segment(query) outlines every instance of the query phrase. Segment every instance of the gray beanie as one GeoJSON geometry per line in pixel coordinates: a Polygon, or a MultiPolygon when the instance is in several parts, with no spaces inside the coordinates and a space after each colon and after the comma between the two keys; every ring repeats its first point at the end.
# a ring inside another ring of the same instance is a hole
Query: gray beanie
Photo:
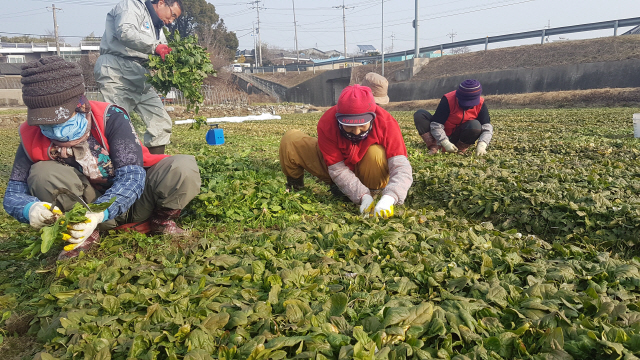
{"type": "Polygon", "coordinates": [[[27,121],[28,125],[52,125],[64,123],[72,117],[79,102],[85,91],[81,67],[77,63],[67,62],[59,56],[51,56],[27,63],[23,65],[21,74],[23,101],[28,108],[27,121]]]}

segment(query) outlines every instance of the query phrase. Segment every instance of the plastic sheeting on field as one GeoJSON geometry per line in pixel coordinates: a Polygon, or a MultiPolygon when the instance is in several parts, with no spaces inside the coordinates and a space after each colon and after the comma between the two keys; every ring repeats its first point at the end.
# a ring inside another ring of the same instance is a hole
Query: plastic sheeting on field
{"type": "MultiPolygon", "coordinates": [[[[237,123],[247,121],[275,120],[280,120],[281,116],[271,114],[267,113],[264,113],[260,115],[254,115],[235,117],[208,118],[207,119],[207,123],[211,123],[232,122],[237,123]]],[[[188,119],[184,120],[177,120],[173,123],[177,125],[186,124],[190,124],[195,122],[195,119],[188,119]]]]}

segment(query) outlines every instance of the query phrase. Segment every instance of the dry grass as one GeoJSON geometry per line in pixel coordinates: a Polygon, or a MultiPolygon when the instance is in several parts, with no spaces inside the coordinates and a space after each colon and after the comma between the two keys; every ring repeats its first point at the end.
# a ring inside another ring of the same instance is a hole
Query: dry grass
{"type": "MultiPolygon", "coordinates": [[[[636,107],[640,105],[640,88],[617,88],[615,89],[608,88],[602,89],[550,92],[541,92],[525,94],[499,95],[492,95],[484,96],[489,109],[547,108],[588,107],[636,107]]],[[[427,100],[423,100],[400,102],[392,102],[382,107],[389,111],[413,111],[421,108],[428,109],[435,109],[440,101],[440,99],[431,99],[427,100]]]]}
{"type": "Polygon", "coordinates": [[[640,35],[628,35],[624,36],[551,43],[542,45],[529,45],[496,49],[469,53],[432,59],[412,80],[422,80],[476,73],[519,68],[532,68],[572,64],[615,61],[640,58],[640,35]]]}
{"type": "MultiPolygon", "coordinates": [[[[351,80],[351,84],[358,84],[362,82],[367,73],[372,72],[379,74],[381,74],[382,67],[381,64],[373,64],[369,65],[365,65],[354,67],[352,71],[351,80]]],[[[394,78],[394,74],[398,71],[402,70],[406,68],[405,62],[393,62],[389,63],[385,63],[385,77],[390,81],[394,78]]]]}
{"type": "Polygon", "coordinates": [[[253,75],[278,84],[288,87],[293,87],[314,77],[328,70],[316,70],[315,75],[313,71],[302,71],[299,73],[296,71],[290,71],[286,73],[280,72],[273,73],[253,74],[253,75]]]}

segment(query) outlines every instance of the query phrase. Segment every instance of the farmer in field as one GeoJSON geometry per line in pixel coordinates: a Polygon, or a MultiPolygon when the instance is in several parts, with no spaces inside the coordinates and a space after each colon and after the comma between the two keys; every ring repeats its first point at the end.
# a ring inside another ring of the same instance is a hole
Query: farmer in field
{"type": "Polygon", "coordinates": [[[148,60],[148,56],[154,53],[160,55],[163,61],[172,50],[168,45],[162,28],[173,23],[182,13],[182,0],[123,0],[107,14],[105,29],[100,46],[100,55],[94,67],[94,74],[98,87],[106,102],[120,105],[129,113],[135,111],[140,115],[146,126],[144,137],[144,143],[152,154],[163,154],[166,146],[169,142],[172,129],[172,121],[156,91],[147,83],[145,76],[148,72],[143,65],[148,60]]]}
{"type": "Polygon", "coordinates": [[[23,99],[28,108],[27,121],[18,128],[21,138],[4,198],[4,209],[13,217],[38,229],[53,223],[61,211],[69,211],[76,202],[67,196],[62,198],[62,209],[53,208],[53,193],[60,188],[68,189],[88,203],[104,203],[115,197],[115,201],[103,212],[87,212],[89,221],[68,227],[69,242],[77,245],[73,250],[61,252],[59,259],[73,257],[100,240],[98,229],[105,230],[121,224],[147,220],[152,232],[160,234],[184,235],[185,231],[179,228],[174,221],[183,209],[199,192],[201,182],[198,168],[193,155],[151,155],[146,147],[141,146],[126,111],[121,107],[103,102],[88,101],[84,94],[82,70],[77,63],[65,62],[61,57],[47,57],[24,65],[22,71],[23,99]]]}
{"type": "Polygon", "coordinates": [[[360,212],[366,216],[373,215],[385,217],[393,216],[393,206],[404,202],[409,188],[413,182],[411,166],[407,158],[407,152],[398,123],[389,113],[376,104],[370,88],[354,84],[344,89],[339,98],[338,104],[323,114],[317,126],[318,138],[310,137],[298,130],[289,130],[282,138],[279,150],[280,161],[282,169],[287,178],[287,188],[297,190],[304,187],[304,169],[332,187],[332,192],[345,195],[354,203],[360,206],[360,212]],[[372,193],[381,191],[382,197],[374,204],[372,193]]]}
{"type": "Polygon", "coordinates": [[[389,103],[389,98],[387,94],[388,90],[388,80],[383,76],[373,72],[371,72],[366,74],[364,79],[361,85],[364,86],[369,87],[372,91],[376,104],[380,105],[384,105],[389,103]]]}
{"type": "Polygon", "coordinates": [[[459,85],[457,90],[448,93],[443,96],[434,114],[422,109],[417,111],[414,115],[414,122],[417,130],[429,149],[429,154],[433,155],[442,149],[447,152],[456,152],[463,153],[477,141],[476,150],[476,156],[486,155],[486,149],[492,138],[493,128],[487,107],[481,95],[483,86],[476,80],[466,80],[459,85]]]}

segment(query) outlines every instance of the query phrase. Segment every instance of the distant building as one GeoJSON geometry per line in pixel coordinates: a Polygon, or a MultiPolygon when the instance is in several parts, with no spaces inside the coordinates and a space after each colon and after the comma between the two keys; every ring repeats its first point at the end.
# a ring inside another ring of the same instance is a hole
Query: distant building
{"type": "Polygon", "coordinates": [[[374,46],[370,45],[357,45],[358,49],[358,56],[364,56],[376,53],[380,53],[379,52],[374,46]]]}
{"type": "Polygon", "coordinates": [[[245,58],[245,61],[250,59],[255,60],[255,50],[253,49],[249,49],[251,50],[244,49],[246,50],[237,50],[236,53],[235,59],[237,59],[242,56],[246,57],[245,58]]]}
{"type": "MultiPolygon", "coordinates": [[[[33,61],[45,57],[52,56],[57,54],[56,44],[52,42],[40,43],[12,43],[0,42],[0,62],[9,63],[23,63],[33,61]]],[[[93,51],[100,51],[100,42],[99,38],[94,38],[89,41],[81,41],[78,46],[73,46],[69,44],[60,44],[60,56],[69,61],[78,62],[82,55],[86,55],[93,51]]]]}
{"type": "Polygon", "coordinates": [[[303,57],[313,59],[315,60],[320,59],[328,59],[340,56],[342,53],[335,50],[323,51],[316,48],[310,48],[308,49],[300,50],[300,56],[303,57]]]}

